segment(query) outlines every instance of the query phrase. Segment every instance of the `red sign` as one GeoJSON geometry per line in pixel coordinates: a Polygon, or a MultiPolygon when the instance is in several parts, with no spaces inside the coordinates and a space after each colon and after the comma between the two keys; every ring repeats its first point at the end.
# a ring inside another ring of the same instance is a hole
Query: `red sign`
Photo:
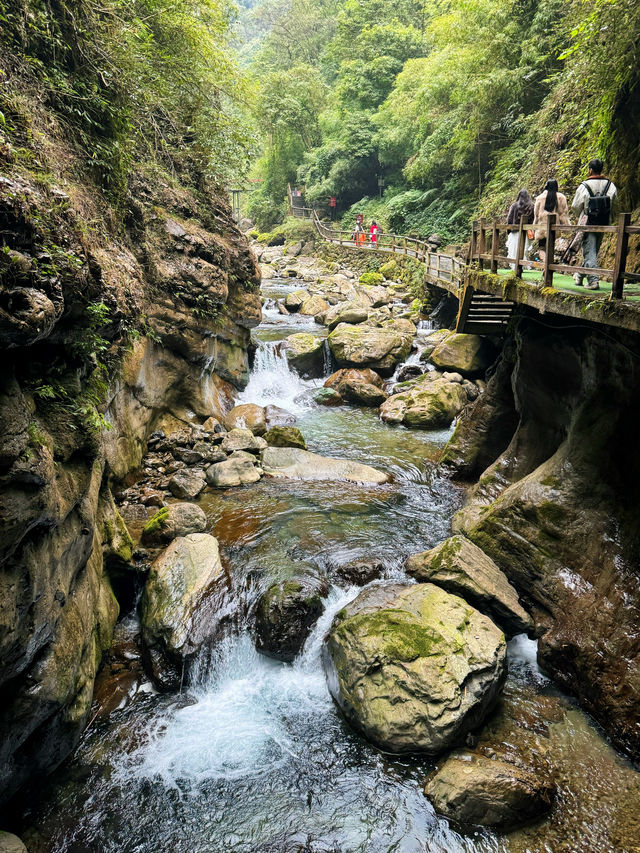
{"type": "Polygon", "coordinates": [[[336,197],[332,196],[330,198],[330,207],[336,207],[336,197]]]}

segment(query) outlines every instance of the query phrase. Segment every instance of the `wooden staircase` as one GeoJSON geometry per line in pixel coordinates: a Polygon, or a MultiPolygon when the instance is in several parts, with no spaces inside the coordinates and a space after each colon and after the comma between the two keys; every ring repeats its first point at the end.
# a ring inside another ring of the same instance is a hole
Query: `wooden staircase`
{"type": "Polygon", "coordinates": [[[459,310],[456,325],[456,332],[461,333],[485,335],[503,335],[508,322],[512,315],[515,303],[490,294],[477,291],[467,283],[460,301],[459,310]]]}

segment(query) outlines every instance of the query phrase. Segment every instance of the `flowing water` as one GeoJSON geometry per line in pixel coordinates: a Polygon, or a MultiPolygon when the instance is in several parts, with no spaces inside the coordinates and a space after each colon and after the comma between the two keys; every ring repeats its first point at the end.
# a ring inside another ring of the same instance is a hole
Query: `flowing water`
{"type": "MultiPolygon", "coordinates": [[[[160,696],[144,684],[123,707],[88,728],[76,753],[24,809],[21,829],[32,853],[50,851],[152,853],[159,851],[262,853],[459,853],[583,853],[637,852],[639,775],[610,748],[595,727],[548,683],[535,664],[535,644],[522,636],[509,643],[510,675],[501,706],[481,737],[489,743],[513,744],[553,753],[561,792],[550,819],[505,837],[480,830],[462,835],[436,816],[421,790],[431,763],[418,757],[394,757],[379,752],[352,731],[339,714],[328,693],[320,657],[321,644],[335,613],[359,591],[338,581],[340,567],[364,558],[383,565],[383,579],[402,578],[405,555],[431,547],[449,534],[451,516],[463,499],[461,491],[437,475],[433,462],[450,432],[427,433],[383,425],[372,411],[342,407],[327,410],[312,403],[313,383],[291,374],[276,341],[302,327],[324,334],[309,318],[293,320],[270,307],[257,336],[259,345],[250,382],[241,400],[282,407],[294,414],[311,450],[367,462],[393,474],[393,482],[381,486],[276,480],[225,492],[208,493],[202,500],[211,531],[219,538],[229,572],[232,597],[238,604],[236,621],[210,655],[203,656],[181,696],[160,696]],[[290,666],[257,654],[250,631],[250,610],[264,587],[302,567],[325,574],[332,583],[325,610],[298,659],[290,666]]],[[[295,290],[299,282],[268,285],[295,290]]]]}

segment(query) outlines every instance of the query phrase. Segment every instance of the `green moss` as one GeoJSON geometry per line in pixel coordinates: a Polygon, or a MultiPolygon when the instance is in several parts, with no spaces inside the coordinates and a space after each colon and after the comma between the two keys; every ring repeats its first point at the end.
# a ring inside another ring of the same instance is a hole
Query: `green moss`
{"type": "Polygon", "coordinates": [[[164,507],[157,512],[145,525],[142,532],[143,537],[153,536],[156,533],[164,529],[169,516],[169,507],[164,507]]]}
{"type": "Polygon", "coordinates": [[[398,270],[398,265],[395,260],[391,260],[381,265],[379,269],[379,273],[386,279],[393,279],[396,277],[398,270]]]}
{"type": "Polygon", "coordinates": [[[359,280],[360,284],[367,285],[378,285],[382,284],[384,280],[384,276],[382,274],[374,272],[366,272],[361,275],[359,280]]]}

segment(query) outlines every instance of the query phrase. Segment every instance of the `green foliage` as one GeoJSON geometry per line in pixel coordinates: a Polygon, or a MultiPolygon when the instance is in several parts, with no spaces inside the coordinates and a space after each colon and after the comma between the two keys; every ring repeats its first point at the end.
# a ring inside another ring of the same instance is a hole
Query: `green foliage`
{"type": "Polygon", "coordinates": [[[365,272],[360,277],[359,282],[364,285],[378,285],[382,284],[384,280],[384,276],[377,272],[365,272]]]}

